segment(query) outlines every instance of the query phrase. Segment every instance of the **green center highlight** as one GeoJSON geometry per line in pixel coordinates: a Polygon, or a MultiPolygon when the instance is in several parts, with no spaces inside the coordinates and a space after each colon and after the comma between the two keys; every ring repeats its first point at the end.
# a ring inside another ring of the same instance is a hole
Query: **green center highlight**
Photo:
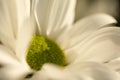
{"type": "Polygon", "coordinates": [[[66,60],[65,56],[63,52],[57,44],[53,41],[43,36],[39,35],[34,35],[28,49],[26,57],[26,60],[28,64],[32,69],[36,70],[40,70],[43,65],[43,64],[47,63],[51,63],[56,64],[61,66],[65,66],[66,64],[66,60]]]}

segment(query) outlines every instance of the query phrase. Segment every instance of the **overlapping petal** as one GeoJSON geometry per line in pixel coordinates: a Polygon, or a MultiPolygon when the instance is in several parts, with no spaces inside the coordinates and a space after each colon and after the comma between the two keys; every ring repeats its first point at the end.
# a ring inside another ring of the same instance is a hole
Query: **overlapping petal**
{"type": "Polygon", "coordinates": [[[59,30],[60,33],[64,27],[72,24],[74,19],[74,12],[75,4],[75,0],[38,0],[38,4],[37,2],[38,5],[36,7],[36,13],[35,11],[36,16],[35,14],[38,24],[40,25],[39,27],[41,31],[41,34],[45,35],[46,37],[46,35],[51,37],[55,37],[58,35],[56,35],[59,30]]]}
{"type": "Polygon", "coordinates": [[[26,66],[25,66],[22,64],[20,62],[13,52],[9,49],[6,47],[2,45],[0,45],[0,80],[22,80],[20,78],[24,77],[25,75],[26,77],[26,73],[27,75],[30,71],[30,69],[26,66]]]}
{"type": "Polygon", "coordinates": [[[28,16],[29,18],[30,12],[30,0],[11,0],[13,1],[7,0],[1,0],[0,3],[1,4],[0,9],[1,7],[0,12],[0,25],[1,23],[0,28],[0,38],[1,42],[8,46],[9,47],[14,50],[16,46],[15,47],[16,43],[16,40],[15,40],[17,36],[17,34],[24,21],[28,16]]]}
{"type": "Polygon", "coordinates": [[[105,64],[108,66],[113,70],[114,70],[119,73],[120,73],[120,57],[116,58],[112,60],[111,60],[105,64]]]}
{"type": "MultiPolygon", "coordinates": [[[[81,58],[82,57],[84,57],[81,55],[84,55],[84,52],[81,52],[81,49],[83,49],[84,45],[92,39],[93,38],[89,38],[91,35],[96,34],[94,32],[104,27],[108,27],[106,26],[109,25],[116,23],[116,20],[112,17],[108,15],[104,14],[95,14],[97,15],[93,15],[85,18],[77,22],[77,23],[72,26],[70,30],[62,30],[64,31],[59,37],[57,40],[57,41],[59,44],[60,46],[61,44],[62,49],[65,50],[66,54],[68,58],[68,62],[75,61],[72,59],[75,59],[77,55],[75,54],[79,54],[81,58]],[[86,41],[87,40],[89,41],[86,41]]],[[[87,47],[86,49],[83,50],[87,51],[87,47]]]]}
{"type": "Polygon", "coordinates": [[[2,45],[0,45],[0,65],[1,65],[5,66],[3,65],[13,64],[17,63],[17,57],[16,57],[14,52],[13,52],[8,48],[2,45]]]}

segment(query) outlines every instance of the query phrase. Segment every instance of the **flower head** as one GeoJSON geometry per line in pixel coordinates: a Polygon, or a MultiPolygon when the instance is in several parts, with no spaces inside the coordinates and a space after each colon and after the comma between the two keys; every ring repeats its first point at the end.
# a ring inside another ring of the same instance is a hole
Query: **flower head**
{"type": "Polygon", "coordinates": [[[112,26],[116,21],[114,18],[106,14],[94,14],[74,23],[74,18],[75,0],[31,0],[25,0],[27,1],[21,0],[14,0],[10,2],[9,0],[1,1],[2,5],[1,9],[0,24],[1,24],[0,29],[0,39],[2,44],[0,46],[0,79],[7,80],[21,80],[25,79],[32,80],[49,80],[47,79],[56,80],[120,80],[119,73],[115,70],[119,70],[116,67],[117,61],[119,64],[119,59],[120,53],[119,55],[120,45],[119,39],[120,30],[118,27],[112,26]]]}

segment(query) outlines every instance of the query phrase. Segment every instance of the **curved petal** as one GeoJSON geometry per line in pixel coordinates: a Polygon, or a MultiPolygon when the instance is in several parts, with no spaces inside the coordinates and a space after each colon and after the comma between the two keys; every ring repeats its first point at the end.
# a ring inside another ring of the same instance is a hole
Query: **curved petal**
{"type": "Polygon", "coordinates": [[[78,43],[78,46],[74,47],[73,50],[77,52],[75,53],[78,53],[79,57],[78,55],[78,59],[76,59],[77,62],[82,61],[88,61],[103,62],[101,63],[105,62],[109,62],[108,61],[118,57],[120,56],[119,49],[120,51],[120,41],[119,43],[120,37],[120,28],[118,27],[105,27],[107,28],[103,28],[95,32],[94,33],[94,34],[89,37],[85,40],[79,45],[78,43]]]}
{"type": "MultiPolygon", "coordinates": [[[[80,62],[82,63],[73,64],[69,65],[66,69],[66,71],[67,71],[78,76],[81,74],[91,78],[91,80],[119,80],[120,79],[120,75],[113,70],[112,70],[108,67],[102,64],[97,63],[93,62],[80,62]]],[[[86,80],[88,79],[84,79],[82,80],[86,80]]]]}
{"type": "Polygon", "coordinates": [[[66,26],[71,25],[74,19],[74,15],[75,1],[77,0],[38,0],[38,2],[36,6],[35,16],[38,23],[39,24],[41,25],[39,26],[41,30],[41,34],[46,35],[52,37],[56,37],[56,35],[57,37],[56,32],[60,31],[59,32],[66,26]]]}
{"type": "Polygon", "coordinates": [[[101,28],[102,27],[106,27],[104,26],[112,24],[117,22],[116,21],[113,17],[112,17],[106,14],[94,14],[96,15],[89,16],[85,18],[84,18],[73,25],[70,29],[71,30],[64,30],[64,33],[60,33],[63,35],[59,36],[59,38],[57,40],[63,48],[64,49],[68,49],[76,45],[78,45],[78,43],[82,43],[80,42],[84,41],[84,39],[91,35],[93,32],[101,28]]]}

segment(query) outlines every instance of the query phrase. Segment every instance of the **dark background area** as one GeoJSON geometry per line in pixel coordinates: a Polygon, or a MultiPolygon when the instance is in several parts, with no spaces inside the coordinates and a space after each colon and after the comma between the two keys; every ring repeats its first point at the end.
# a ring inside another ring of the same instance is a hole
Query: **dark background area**
{"type": "Polygon", "coordinates": [[[118,22],[118,24],[116,25],[120,26],[120,0],[77,0],[76,12],[75,16],[76,15],[75,21],[76,21],[86,16],[97,13],[106,13],[114,17],[114,19],[115,17],[118,22]]]}
{"type": "Polygon", "coordinates": [[[117,19],[119,23],[118,24],[120,27],[120,0],[118,0],[118,5],[119,3],[118,10],[118,18],[117,19]]]}

